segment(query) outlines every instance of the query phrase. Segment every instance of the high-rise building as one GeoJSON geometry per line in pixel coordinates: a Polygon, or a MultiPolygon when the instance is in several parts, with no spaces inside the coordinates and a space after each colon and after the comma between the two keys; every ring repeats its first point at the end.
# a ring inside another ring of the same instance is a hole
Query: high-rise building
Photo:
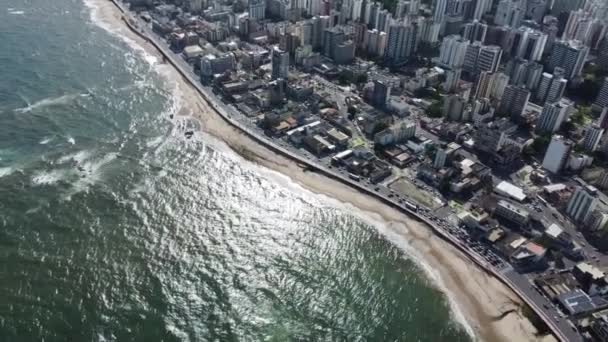
{"type": "Polygon", "coordinates": [[[443,115],[449,120],[454,121],[461,121],[463,118],[463,113],[465,108],[466,102],[462,96],[458,94],[453,94],[448,96],[444,101],[443,111],[443,115]]]}
{"type": "Polygon", "coordinates": [[[455,90],[458,85],[459,82],[461,77],[461,73],[462,69],[447,69],[445,72],[445,81],[443,84],[443,90],[448,93],[449,93],[455,90]]]}
{"type": "Polygon", "coordinates": [[[492,98],[497,99],[501,99],[503,96],[505,92],[506,87],[509,85],[509,76],[503,73],[497,73],[494,78],[492,93],[492,98]]]}
{"type": "Polygon", "coordinates": [[[601,108],[608,107],[608,77],[606,78],[605,78],[602,86],[594,103],[594,106],[601,108]]]}
{"type": "Polygon", "coordinates": [[[604,70],[608,70],[608,36],[605,36],[600,44],[599,49],[599,51],[597,55],[597,64],[604,70]]]}
{"type": "Polygon", "coordinates": [[[526,7],[526,16],[538,23],[541,23],[546,11],[547,5],[547,0],[527,0],[526,7]]]}
{"type": "Polygon", "coordinates": [[[516,47],[516,57],[517,57],[532,61],[540,61],[544,51],[548,36],[544,32],[527,27],[522,26],[515,31],[516,39],[518,42],[516,47]]]}
{"type": "Polygon", "coordinates": [[[572,147],[572,144],[561,135],[554,135],[545,154],[542,164],[543,168],[555,174],[559,174],[565,165],[572,147]]]}
{"type": "Polygon", "coordinates": [[[554,74],[543,73],[537,89],[536,98],[537,103],[542,104],[549,102],[553,102],[557,101],[562,98],[564,92],[568,83],[567,79],[562,76],[564,74],[563,69],[559,68],[555,68],[554,74]]]}
{"type": "Polygon", "coordinates": [[[475,6],[473,10],[472,19],[477,20],[481,20],[481,19],[486,12],[488,12],[491,7],[493,1],[489,0],[477,0],[474,2],[475,6]]]}
{"type": "Polygon", "coordinates": [[[200,12],[202,9],[203,1],[201,0],[189,0],[188,3],[188,7],[189,11],[194,12],[200,12]]]}
{"type": "Polygon", "coordinates": [[[446,149],[442,148],[437,148],[433,164],[434,168],[439,169],[443,168],[445,165],[447,158],[447,156],[446,149]]]}
{"type": "Polygon", "coordinates": [[[389,25],[387,41],[387,46],[385,52],[385,56],[386,60],[393,64],[398,64],[407,60],[417,49],[417,44],[419,40],[417,39],[418,27],[415,23],[411,24],[401,21],[403,22],[395,22],[389,25]]]}
{"type": "Polygon", "coordinates": [[[384,108],[388,101],[390,93],[390,87],[384,82],[379,80],[375,80],[374,85],[372,97],[372,101],[373,105],[380,108],[384,108]]]}
{"type": "Polygon", "coordinates": [[[589,52],[589,48],[585,46],[579,41],[556,41],[553,46],[551,56],[548,65],[550,70],[554,70],[557,66],[563,68],[565,72],[564,77],[567,79],[571,80],[579,76],[584,66],[585,61],[589,52]]]}
{"type": "Polygon", "coordinates": [[[519,58],[510,61],[509,64],[508,70],[510,70],[510,80],[511,84],[525,87],[530,90],[536,89],[542,77],[543,65],[537,62],[532,62],[519,58]]]}
{"type": "Polygon", "coordinates": [[[377,28],[378,16],[380,11],[382,11],[382,6],[380,3],[374,2],[368,2],[366,5],[365,10],[364,21],[368,26],[368,28],[372,29],[377,28]]]}
{"type": "Polygon", "coordinates": [[[271,62],[272,70],[272,74],[271,76],[272,80],[281,79],[287,80],[288,76],[289,64],[289,54],[285,51],[280,50],[277,46],[272,51],[271,62]]]}
{"type": "Polygon", "coordinates": [[[505,89],[504,93],[500,101],[499,112],[506,115],[509,115],[513,121],[517,122],[521,122],[523,113],[528,103],[530,96],[530,91],[524,87],[520,87],[512,85],[508,85],[505,89]]]}
{"type": "Polygon", "coordinates": [[[594,211],[598,203],[597,195],[588,189],[578,186],[574,193],[570,199],[566,208],[566,212],[573,220],[577,222],[581,222],[585,221],[590,214],[594,211]]]}
{"type": "Polygon", "coordinates": [[[375,28],[381,31],[386,32],[388,31],[388,27],[390,23],[392,20],[392,14],[385,9],[378,12],[375,28]]]}
{"type": "Polygon", "coordinates": [[[570,12],[562,36],[562,40],[578,40],[586,43],[590,42],[590,39],[593,34],[595,25],[597,21],[590,12],[579,9],[579,10],[570,12]]]}
{"type": "Polygon", "coordinates": [[[583,7],[585,0],[553,0],[551,11],[552,15],[558,15],[561,13],[569,13],[577,10],[583,7]]]}
{"type": "Polygon", "coordinates": [[[553,45],[557,39],[558,34],[559,30],[558,25],[559,21],[554,17],[549,16],[545,16],[542,29],[543,33],[547,34],[547,42],[545,46],[545,52],[552,51],[553,45]]]}
{"type": "Polygon", "coordinates": [[[420,0],[399,0],[395,8],[395,18],[400,19],[405,17],[409,15],[417,15],[420,9],[420,4],[421,6],[420,0]]]}
{"type": "Polygon", "coordinates": [[[489,72],[481,72],[481,73],[477,82],[477,85],[475,93],[475,98],[491,98],[492,90],[494,89],[494,85],[495,73],[489,72]]]}
{"type": "Polygon", "coordinates": [[[323,36],[323,55],[324,55],[330,58],[334,58],[334,47],[340,44],[346,40],[346,36],[343,30],[339,26],[335,26],[327,29],[325,29],[323,36]]]}
{"type": "Polygon", "coordinates": [[[561,101],[560,102],[546,103],[540,116],[537,122],[536,130],[540,132],[551,133],[558,131],[562,124],[566,119],[572,107],[561,101]]]}
{"type": "Polygon", "coordinates": [[[312,22],[307,20],[308,21],[300,21],[294,25],[294,33],[299,39],[300,45],[303,46],[308,45],[312,45],[313,41],[313,26],[312,22]]]}
{"type": "Polygon", "coordinates": [[[330,27],[330,16],[316,16],[311,19],[312,25],[312,45],[314,49],[318,49],[324,46],[324,31],[330,27]]]}
{"type": "Polygon", "coordinates": [[[435,23],[443,24],[444,23],[448,0],[436,0],[435,2],[435,6],[433,10],[433,19],[435,23]]]}
{"type": "Polygon", "coordinates": [[[441,27],[441,25],[433,21],[432,18],[420,18],[423,19],[418,21],[419,25],[419,36],[421,41],[433,44],[439,42],[439,38],[441,27]]]}
{"type": "Polygon", "coordinates": [[[491,45],[483,45],[479,42],[475,42],[467,47],[465,58],[463,65],[463,69],[471,74],[477,75],[481,72],[486,71],[495,72],[498,68],[502,54],[502,50],[499,46],[491,45]]]}
{"type": "Polygon", "coordinates": [[[494,21],[495,25],[500,26],[508,26],[516,28],[520,26],[525,16],[525,2],[522,0],[501,0],[499,1],[494,21]]]}
{"type": "Polygon", "coordinates": [[[387,35],[385,32],[381,32],[376,29],[372,30],[367,30],[364,36],[363,46],[365,50],[369,55],[374,56],[384,56],[385,51],[387,42],[387,35]]]}
{"type": "Polygon", "coordinates": [[[285,79],[277,79],[270,82],[268,87],[269,97],[269,101],[271,105],[277,105],[283,103],[285,98],[286,94],[287,83],[285,79]]]}
{"type": "Polygon", "coordinates": [[[464,25],[463,37],[471,43],[476,41],[481,42],[485,42],[486,34],[487,36],[488,25],[475,20],[474,22],[468,23],[464,25]]]}
{"type": "Polygon", "coordinates": [[[469,44],[468,42],[463,40],[459,35],[452,35],[444,37],[440,49],[440,54],[437,61],[439,65],[451,68],[461,68],[464,62],[465,55],[469,44]]]}
{"type": "Polygon", "coordinates": [[[248,5],[249,15],[250,19],[261,20],[265,19],[266,5],[266,0],[248,0],[248,5]]]}
{"type": "Polygon", "coordinates": [[[608,189],[608,169],[604,169],[601,173],[599,178],[596,184],[597,184],[598,187],[602,189],[608,189]]]}
{"type": "Polygon", "coordinates": [[[598,125],[592,124],[587,127],[585,131],[583,142],[583,147],[586,151],[591,152],[595,151],[599,144],[605,130],[598,125]]]}
{"type": "Polygon", "coordinates": [[[347,40],[340,43],[333,47],[332,52],[333,50],[332,58],[336,64],[349,64],[354,60],[356,47],[354,41],[350,40],[347,40]]]}
{"type": "Polygon", "coordinates": [[[596,112],[598,118],[597,122],[599,127],[606,129],[608,129],[608,107],[598,108],[596,108],[592,107],[592,110],[596,112]]]}

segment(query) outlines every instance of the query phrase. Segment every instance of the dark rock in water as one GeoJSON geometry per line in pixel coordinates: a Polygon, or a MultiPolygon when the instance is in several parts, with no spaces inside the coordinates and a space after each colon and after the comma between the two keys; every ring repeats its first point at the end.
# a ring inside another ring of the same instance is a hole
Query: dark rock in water
{"type": "Polygon", "coordinates": [[[185,135],[188,139],[192,137],[194,133],[193,131],[187,131],[185,134],[185,135]]]}
{"type": "Polygon", "coordinates": [[[173,119],[174,115],[172,114],[170,114],[169,118],[170,116],[170,119],[173,119]]]}

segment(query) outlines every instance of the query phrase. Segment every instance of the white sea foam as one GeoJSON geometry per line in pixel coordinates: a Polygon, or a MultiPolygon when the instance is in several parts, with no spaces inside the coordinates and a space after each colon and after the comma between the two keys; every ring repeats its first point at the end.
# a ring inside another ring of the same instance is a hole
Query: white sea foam
{"type": "Polygon", "coordinates": [[[32,104],[28,104],[28,106],[16,109],[15,108],[15,112],[26,113],[34,110],[52,106],[62,105],[70,103],[78,97],[91,96],[87,93],[82,94],[78,94],[67,94],[57,97],[51,97],[40,100],[32,104]]]}
{"type": "Polygon", "coordinates": [[[24,15],[25,13],[25,12],[21,10],[17,10],[9,8],[8,11],[9,14],[14,15],[24,15]]]}
{"type": "MultiPolygon", "coordinates": [[[[106,6],[109,4],[99,2],[98,0],[85,0],[84,3],[90,10],[90,18],[92,23],[121,39],[131,48],[140,54],[147,63],[151,66],[158,65],[158,58],[150,54],[134,40],[128,37],[125,33],[126,28],[122,25],[116,25],[110,21],[110,19],[103,17],[101,6],[106,6]]],[[[111,20],[116,20],[114,17],[111,20]]]]}
{"type": "Polygon", "coordinates": [[[72,161],[74,161],[80,164],[81,163],[90,158],[92,152],[87,150],[83,150],[75,153],[66,155],[59,158],[56,162],[60,164],[72,161]]]}
{"type": "Polygon", "coordinates": [[[76,194],[82,192],[88,192],[89,187],[94,184],[97,183],[103,179],[104,168],[118,157],[118,153],[109,153],[98,159],[94,159],[90,158],[80,164],[79,174],[80,178],[72,184],[72,189],[64,195],[64,200],[71,200],[71,197],[76,194]]]}
{"type": "Polygon", "coordinates": [[[3,167],[1,168],[0,169],[0,178],[7,176],[11,174],[16,171],[13,167],[3,167]]]}
{"type": "Polygon", "coordinates": [[[39,144],[44,145],[48,144],[50,142],[55,138],[53,137],[48,137],[46,138],[45,138],[39,142],[39,144]]]}
{"type": "Polygon", "coordinates": [[[75,145],[75,139],[73,137],[69,136],[66,137],[68,143],[72,144],[70,145],[75,145]]]}
{"type": "Polygon", "coordinates": [[[34,185],[49,185],[54,184],[61,180],[65,179],[68,176],[69,170],[65,170],[57,169],[59,170],[44,171],[40,171],[34,174],[31,180],[34,185]]]}

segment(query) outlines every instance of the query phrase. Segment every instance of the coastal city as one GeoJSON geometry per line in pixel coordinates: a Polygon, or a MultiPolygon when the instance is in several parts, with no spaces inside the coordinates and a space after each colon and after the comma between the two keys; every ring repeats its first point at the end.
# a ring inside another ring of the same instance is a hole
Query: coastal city
{"type": "MultiPolygon", "coordinates": [[[[223,118],[270,149],[297,161],[308,172],[319,172],[378,199],[429,224],[437,234],[467,255],[472,261],[511,288],[529,306],[529,315],[541,332],[553,334],[559,341],[608,341],[608,133],[608,10],[608,1],[598,0],[291,0],[111,0],[123,11],[126,24],[163,53],[165,63],[172,63],[223,118]]],[[[195,133],[185,130],[188,139],[195,133]]]]}

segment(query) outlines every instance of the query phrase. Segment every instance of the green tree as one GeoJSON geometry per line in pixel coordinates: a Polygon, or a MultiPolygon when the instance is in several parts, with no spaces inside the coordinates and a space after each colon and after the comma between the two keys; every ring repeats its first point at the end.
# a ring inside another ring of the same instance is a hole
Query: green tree
{"type": "Polygon", "coordinates": [[[578,125],[582,125],[592,120],[591,115],[591,107],[589,106],[581,106],[575,113],[572,117],[572,122],[578,125]]]}
{"type": "Polygon", "coordinates": [[[434,100],[433,102],[428,108],[426,112],[429,117],[436,118],[442,117],[443,113],[443,101],[441,100],[434,100]]]}
{"type": "Polygon", "coordinates": [[[530,147],[532,153],[536,155],[537,155],[541,154],[545,152],[551,139],[551,135],[549,134],[544,134],[535,138],[533,142],[530,147]]]}

